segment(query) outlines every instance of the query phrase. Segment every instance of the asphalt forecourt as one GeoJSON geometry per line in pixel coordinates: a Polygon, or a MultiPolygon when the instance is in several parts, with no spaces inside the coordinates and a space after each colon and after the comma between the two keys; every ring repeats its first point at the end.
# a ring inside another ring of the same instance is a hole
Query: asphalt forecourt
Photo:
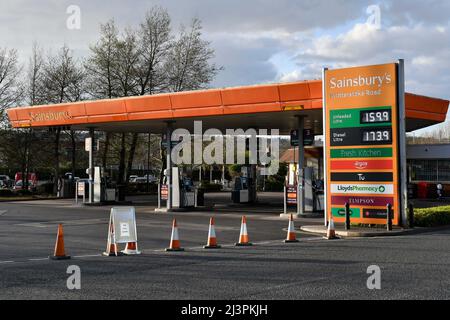
{"type": "MultiPolygon", "coordinates": [[[[0,285],[0,299],[175,299],[192,300],[327,299],[449,299],[450,243],[450,232],[445,230],[417,235],[363,239],[328,240],[321,237],[295,231],[296,243],[283,243],[287,236],[288,220],[278,218],[247,216],[246,223],[248,239],[254,245],[237,247],[234,243],[243,241],[241,219],[238,214],[216,215],[214,223],[219,249],[204,249],[208,239],[210,219],[208,213],[188,214],[150,214],[136,211],[139,255],[106,257],[102,255],[107,246],[108,224],[110,213],[108,208],[78,208],[58,202],[53,205],[46,204],[1,204],[0,245],[0,267],[2,278],[0,285]],[[65,254],[70,255],[70,260],[53,261],[47,258],[53,254],[57,229],[61,222],[64,227],[65,254]],[[168,252],[174,217],[176,219],[182,252],[168,252]],[[379,283],[368,278],[380,271],[379,283]]],[[[181,308],[172,311],[182,313],[181,308]]],[[[300,221],[295,220],[296,229],[300,221]]]]}
{"type": "MultiPolygon", "coordinates": [[[[108,231],[108,223],[110,216],[110,207],[76,207],[70,201],[62,200],[60,201],[45,201],[5,203],[0,204],[1,219],[0,230],[0,264],[10,261],[18,262],[39,259],[44,259],[53,253],[59,224],[63,224],[65,250],[71,257],[101,255],[107,247],[108,231]]],[[[232,246],[239,241],[242,218],[242,214],[235,212],[218,213],[210,212],[168,213],[155,214],[152,207],[136,207],[136,212],[138,243],[139,248],[144,254],[149,251],[164,251],[170,244],[173,221],[176,217],[181,244],[185,248],[202,248],[207,244],[210,218],[215,216],[215,229],[217,236],[217,241],[225,248],[227,244],[232,246]]],[[[251,242],[255,244],[268,241],[281,241],[287,238],[288,220],[272,214],[260,214],[248,213],[246,217],[249,237],[251,242]]],[[[321,236],[301,233],[301,237],[311,239],[321,239],[321,236]]],[[[317,223],[317,219],[308,223],[317,223]]],[[[125,246],[119,245],[121,251],[125,246]]]]}

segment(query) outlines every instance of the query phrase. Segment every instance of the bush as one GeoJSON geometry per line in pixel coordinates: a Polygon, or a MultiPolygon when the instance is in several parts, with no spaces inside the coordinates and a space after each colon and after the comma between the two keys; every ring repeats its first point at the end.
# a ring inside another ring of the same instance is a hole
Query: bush
{"type": "Polygon", "coordinates": [[[0,189],[0,197],[4,197],[13,196],[14,194],[11,190],[7,189],[0,189]]]}
{"type": "Polygon", "coordinates": [[[419,209],[414,209],[414,215],[415,225],[421,227],[432,227],[439,226],[450,225],[450,206],[442,206],[438,207],[419,209]]]}
{"type": "Polygon", "coordinates": [[[20,189],[22,190],[18,190],[16,193],[17,195],[22,196],[29,196],[33,194],[30,190],[20,189]]]}

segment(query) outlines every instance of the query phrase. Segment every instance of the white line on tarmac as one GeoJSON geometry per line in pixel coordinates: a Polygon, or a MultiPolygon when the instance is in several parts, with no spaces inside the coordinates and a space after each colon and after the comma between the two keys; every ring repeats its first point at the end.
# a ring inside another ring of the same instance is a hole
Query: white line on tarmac
{"type": "MultiPolygon", "coordinates": [[[[19,261],[0,261],[0,264],[17,263],[45,261],[50,259],[46,257],[44,258],[34,258],[26,259],[19,261]]],[[[282,240],[271,240],[269,241],[253,242],[253,245],[257,246],[262,245],[271,245],[282,244],[282,240]]],[[[325,241],[325,239],[318,237],[311,237],[309,238],[304,238],[300,239],[298,244],[301,244],[303,242],[311,242],[320,240],[325,241]]],[[[73,256],[73,258],[87,258],[102,257],[102,254],[92,254],[90,255],[81,255],[73,256]]],[[[147,253],[156,253],[165,252],[165,249],[142,249],[142,252],[147,253]]],[[[236,248],[235,243],[231,244],[221,244],[221,248],[236,248]]],[[[203,250],[203,246],[196,246],[194,247],[186,247],[185,250],[203,250]]],[[[221,250],[219,249],[218,253],[221,250]]],[[[206,252],[208,251],[203,251],[206,252]]]]}
{"type": "Polygon", "coordinates": [[[0,216],[2,216],[6,214],[7,212],[7,210],[0,210],[0,216]]]}
{"type": "Polygon", "coordinates": [[[100,257],[103,255],[101,254],[96,254],[94,255],[84,255],[72,256],[75,258],[85,258],[96,257],[100,257]]]}

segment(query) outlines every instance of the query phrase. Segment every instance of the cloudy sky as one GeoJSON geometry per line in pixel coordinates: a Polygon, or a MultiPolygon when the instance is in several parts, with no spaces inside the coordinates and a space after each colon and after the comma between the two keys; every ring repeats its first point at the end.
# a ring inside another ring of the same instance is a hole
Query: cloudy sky
{"type": "Polygon", "coordinates": [[[211,41],[216,53],[216,63],[224,67],[212,86],[219,87],[290,81],[320,78],[322,66],[338,67],[390,62],[402,57],[406,62],[407,91],[420,94],[450,99],[450,0],[296,0],[131,0],[127,1],[117,0],[102,1],[98,0],[1,0],[0,5],[0,47],[17,48],[23,63],[27,61],[34,40],[47,50],[56,50],[66,42],[80,58],[89,54],[89,45],[96,42],[99,24],[113,17],[120,26],[136,26],[143,18],[145,11],[154,5],[166,7],[172,17],[174,29],[196,17],[202,19],[205,38],[211,41]],[[81,29],[71,31],[66,27],[67,9],[70,5],[77,5],[81,11],[81,29]],[[375,4],[380,10],[373,9],[375,4]]]}

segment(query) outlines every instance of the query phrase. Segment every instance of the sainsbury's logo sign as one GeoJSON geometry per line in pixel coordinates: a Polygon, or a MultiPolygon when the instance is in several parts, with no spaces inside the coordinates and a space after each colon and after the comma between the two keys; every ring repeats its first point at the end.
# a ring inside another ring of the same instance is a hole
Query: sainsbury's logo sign
{"type": "Polygon", "coordinates": [[[62,111],[58,112],[36,112],[38,113],[31,112],[29,113],[31,121],[36,122],[52,121],[65,120],[72,119],[72,117],[68,111],[62,111]]]}
{"type": "Polygon", "coordinates": [[[363,76],[359,75],[358,77],[350,78],[345,77],[341,78],[332,77],[330,80],[330,89],[337,89],[357,87],[361,87],[365,86],[381,88],[383,85],[387,85],[392,83],[392,78],[391,74],[386,72],[386,73],[382,75],[372,76],[363,76]]]}

